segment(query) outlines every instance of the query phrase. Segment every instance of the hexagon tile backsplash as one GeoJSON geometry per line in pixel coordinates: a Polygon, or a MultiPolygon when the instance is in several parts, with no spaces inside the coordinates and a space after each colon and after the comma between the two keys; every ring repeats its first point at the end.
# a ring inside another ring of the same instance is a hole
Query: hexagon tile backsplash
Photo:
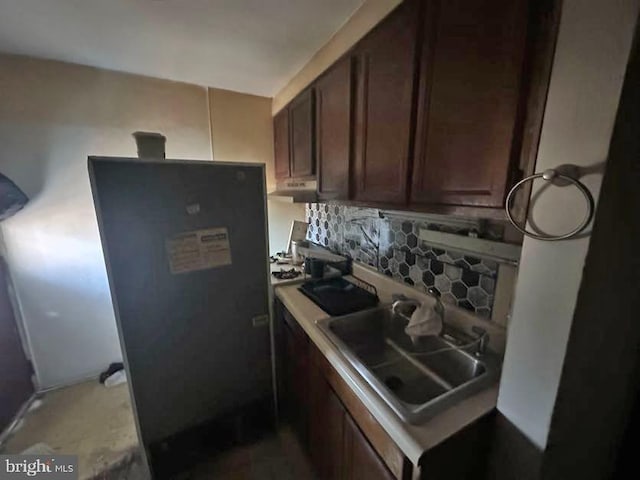
{"type": "Polygon", "coordinates": [[[498,267],[498,262],[464,254],[454,250],[446,250],[434,247],[419,239],[419,230],[425,228],[457,233],[462,229],[396,216],[389,218],[380,216],[378,210],[331,204],[312,203],[306,205],[306,218],[310,225],[307,236],[310,241],[324,246],[337,253],[345,255],[377,268],[380,272],[406,283],[423,292],[430,287],[435,287],[440,291],[443,301],[457,305],[487,319],[491,318],[498,267]]]}

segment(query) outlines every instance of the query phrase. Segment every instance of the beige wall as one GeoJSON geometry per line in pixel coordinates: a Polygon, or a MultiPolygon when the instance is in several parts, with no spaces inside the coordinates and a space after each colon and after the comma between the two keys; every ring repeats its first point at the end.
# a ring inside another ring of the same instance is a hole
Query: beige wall
{"type": "Polygon", "coordinates": [[[276,113],[349,49],[398,5],[403,1],[401,0],[366,0],[362,5],[334,35],[309,61],[274,97],[273,101],[272,112],[276,113]]]}
{"type": "Polygon", "coordinates": [[[25,208],[1,224],[8,260],[15,284],[40,387],[48,387],[68,383],[98,372],[121,357],[87,171],[87,155],[136,156],[136,148],[131,133],[137,130],[159,131],[167,135],[167,155],[174,158],[211,159],[206,90],[200,87],[62,63],[0,54],[0,171],[19,185],[31,199],[25,208]]]}
{"type": "MultiPolygon", "coordinates": [[[[271,106],[272,100],[268,98],[211,88],[209,94],[211,121],[211,131],[214,159],[221,161],[238,161],[266,163],[267,185],[268,192],[275,187],[271,106]]],[[[287,242],[292,219],[304,220],[304,204],[293,204],[269,199],[268,206],[270,251],[273,253],[285,249],[287,242]]]]}
{"type": "MultiPolygon", "coordinates": [[[[586,167],[598,166],[606,159],[640,3],[636,0],[564,0],[558,40],[536,167],[537,171],[568,163],[586,167]]],[[[577,296],[589,242],[589,237],[558,242],[545,242],[524,238],[498,402],[498,408],[540,448],[545,448],[577,296]]],[[[575,189],[547,189],[532,206],[537,225],[551,233],[565,232],[574,227],[583,214],[584,202],[575,189]]],[[[591,174],[581,178],[597,199],[603,174],[591,174]]]]}
{"type": "MultiPolygon", "coordinates": [[[[260,162],[267,165],[268,186],[274,186],[271,99],[185,84],[57,62],[18,56],[0,55],[0,171],[19,185],[31,199],[24,209],[0,225],[5,245],[4,249],[14,280],[28,343],[33,355],[39,386],[43,388],[70,383],[97,373],[121,356],[87,173],[87,155],[136,156],[136,145],[130,134],[136,130],[157,131],[167,136],[167,158],[212,159],[212,142],[216,160],[260,162]]],[[[270,243],[273,252],[285,247],[291,220],[304,217],[304,206],[269,202],[270,243]]]]}

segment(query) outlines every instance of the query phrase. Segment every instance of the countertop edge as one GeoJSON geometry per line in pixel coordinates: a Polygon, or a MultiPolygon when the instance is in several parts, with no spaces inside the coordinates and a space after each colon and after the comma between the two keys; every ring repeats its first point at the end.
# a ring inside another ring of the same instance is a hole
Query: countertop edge
{"type": "Polygon", "coordinates": [[[497,403],[498,383],[473,395],[443,411],[421,425],[411,425],[401,420],[346,360],[335,345],[322,332],[316,324],[317,320],[329,317],[326,313],[298,291],[296,285],[275,286],[275,295],[293,316],[316,346],[391,438],[403,453],[414,465],[418,465],[422,456],[429,450],[472,423],[493,410],[497,403]]]}

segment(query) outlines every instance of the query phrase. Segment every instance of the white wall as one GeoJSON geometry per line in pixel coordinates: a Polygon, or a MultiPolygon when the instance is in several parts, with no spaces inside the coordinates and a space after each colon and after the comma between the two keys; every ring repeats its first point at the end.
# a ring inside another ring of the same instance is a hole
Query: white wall
{"type": "Polygon", "coordinates": [[[304,204],[298,203],[290,203],[276,199],[267,201],[268,210],[270,253],[273,254],[283,251],[287,249],[292,220],[306,221],[305,210],[304,204]]]}
{"type": "MultiPolygon", "coordinates": [[[[606,158],[640,2],[636,0],[564,0],[563,10],[536,168],[538,172],[567,162],[585,167],[603,162],[606,158]]],[[[499,410],[527,435],[539,448],[545,448],[577,295],[589,242],[588,238],[559,242],[544,242],[526,238],[524,242],[508,338],[498,405],[499,410]]],[[[552,188],[543,193],[534,208],[534,220],[548,232],[566,231],[576,224],[583,212],[579,194],[575,190],[552,188]]],[[[602,174],[587,175],[583,180],[597,200],[602,174]]]]}
{"type": "Polygon", "coordinates": [[[9,263],[20,303],[40,387],[44,388],[68,383],[98,372],[121,357],[88,178],[87,155],[136,156],[136,148],[131,133],[137,130],[160,131],[168,137],[167,156],[176,158],[211,159],[206,92],[204,88],[55,62],[0,55],[0,171],[17,183],[32,200],[24,209],[1,224],[9,263]]]}

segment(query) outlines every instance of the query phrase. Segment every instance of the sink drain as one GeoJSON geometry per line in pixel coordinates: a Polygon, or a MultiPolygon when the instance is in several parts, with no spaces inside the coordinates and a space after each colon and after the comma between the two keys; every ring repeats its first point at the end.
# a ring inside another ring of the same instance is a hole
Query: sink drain
{"type": "Polygon", "coordinates": [[[403,382],[399,377],[395,376],[389,376],[391,377],[387,377],[384,381],[385,384],[390,390],[395,391],[399,389],[403,386],[403,382]]]}

